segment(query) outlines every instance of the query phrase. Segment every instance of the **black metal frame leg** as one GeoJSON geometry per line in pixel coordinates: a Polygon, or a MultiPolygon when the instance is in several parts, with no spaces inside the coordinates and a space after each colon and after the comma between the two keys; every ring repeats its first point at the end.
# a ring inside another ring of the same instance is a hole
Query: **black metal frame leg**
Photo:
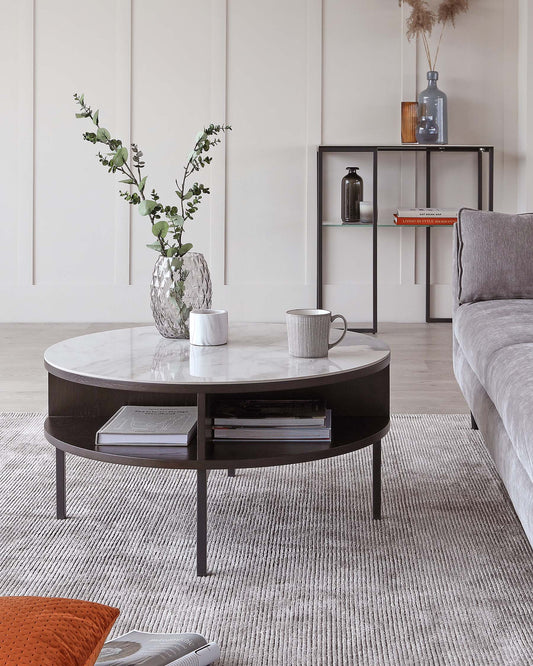
{"type": "Polygon", "coordinates": [[[377,441],[373,446],[373,519],[377,520],[381,519],[381,441],[377,441]]]}
{"type": "Polygon", "coordinates": [[[198,470],[197,473],[197,576],[207,576],[207,470],[198,470]]]}
{"type": "Polygon", "coordinates": [[[228,477],[235,477],[236,471],[235,469],[228,469],[228,477]]]}
{"type": "Polygon", "coordinates": [[[478,430],[478,426],[472,413],[473,412],[470,412],[471,422],[471,429],[474,430],[478,430]]]}
{"type": "Polygon", "coordinates": [[[66,519],[66,474],[65,453],[63,450],[56,448],[56,519],[66,519]]]}

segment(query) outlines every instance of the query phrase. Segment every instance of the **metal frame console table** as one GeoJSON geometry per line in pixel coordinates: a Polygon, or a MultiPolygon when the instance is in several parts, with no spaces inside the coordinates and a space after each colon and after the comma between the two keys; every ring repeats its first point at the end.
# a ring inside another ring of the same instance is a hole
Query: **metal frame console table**
{"type": "MultiPolygon", "coordinates": [[[[371,153],[373,178],[372,187],[373,212],[372,231],[372,328],[353,328],[349,330],[367,333],[376,333],[378,325],[377,314],[377,228],[385,225],[378,225],[378,153],[383,152],[420,152],[425,154],[425,207],[431,207],[431,182],[432,154],[449,152],[460,153],[477,153],[477,209],[483,209],[483,155],[488,153],[488,210],[493,210],[494,200],[494,147],[487,145],[437,145],[400,144],[396,145],[345,145],[319,145],[317,155],[317,297],[317,308],[323,308],[323,229],[324,225],[323,220],[323,157],[325,153],[371,153]]],[[[437,318],[431,316],[431,226],[426,227],[426,264],[425,287],[425,318],[427,323],[450,322],[451,318],[437,318]]],[[[414,227],[416,225],[401,225],[406,226],[414,227]]]]}

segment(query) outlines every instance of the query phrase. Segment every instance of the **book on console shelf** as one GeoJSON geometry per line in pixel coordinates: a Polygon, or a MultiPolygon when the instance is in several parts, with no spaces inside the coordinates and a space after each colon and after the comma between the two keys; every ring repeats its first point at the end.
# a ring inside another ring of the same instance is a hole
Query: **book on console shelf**
{"type": "Polygon", "coordinates": [[[188,446],[196,432],[197,420],[197,406],[136,406],[128,405],[120,408],[96,433],[96,448],[103,452],[119,452],[123,454],[134,453],[144,454],[153,453],[155,457],[168,455],[172,448],[182,448],[188,446]]]}
{"type": "Polygon", "coordinates": [[[215,425],[213,429],[213,438],[216,440],[226,440],[241,441],[245,440],[256,441],[290,441],[294,442],[299,441],[303,442],[316,441],[331,441],[332,434],[331,415],[331,410],[327,409],[324,422],[319,425],[265,425],[261,426],[241,425],[215,425]]]}
{"type": "Polygon", "coordinates": [[[96,662],[96,666],[170,666],[208,666],[220,657],[220,649],[216,643],[208,643],[202,635],[189,633],[183,634],[160,634],[136,631],[132,631],[124,635],[108,641],[104,645],[96,662]]]}
{"type": "Polygon", "coordinates": [[[292,400],[272,399],[227,399],[217,403],[213,426],[257,426],[261,427],[276,426],[291,426],[295,427],[308,426],[325,426],[327,412],[325,402],[321,399],[296,399],[292,400]]]}
{"type": "Polygon", "coordinates": [[[394,215],[394,223],[397,225],[451,225],[457,221],[458,215],[458,209],[430,208],[414,208],[406,209],[400,207],[394,215]]]}

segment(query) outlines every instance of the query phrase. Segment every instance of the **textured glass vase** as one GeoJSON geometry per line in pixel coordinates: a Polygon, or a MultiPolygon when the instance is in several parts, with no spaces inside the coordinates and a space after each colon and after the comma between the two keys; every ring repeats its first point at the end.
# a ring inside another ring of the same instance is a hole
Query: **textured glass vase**
{"type": "Polygon", "coordinates": [[[437,86],[437,82],[439,75],[437,71],[428,71],[427,76],[428,84],[427,88],[420,93],[418,98],[419,120],[417,127],[417,139],[419,143],[427,143],[448,144],[447,97],[437,86]]]}
{"type": "Polygon", "coordinates": [[[359,167],[347,167],[348,173],[343,177],[341,187],[341,218],[343,223],[347,224],[360,223],[360,204],[363,199],[363,180],[357,173],[359,167]]]}
{"type": "Polygon", "coordinates": [[[189,339],[189,316],[192,309],[211,309],[212,288],[209,269],[204,257],[201,253],[188,252],[183,258],[183,264],[181,268],[173,268],[171,264],[172,259],[163,256],[159,256],[154,267],[150,291],[152,312],[157,330],[165,338],[189,339]]]}

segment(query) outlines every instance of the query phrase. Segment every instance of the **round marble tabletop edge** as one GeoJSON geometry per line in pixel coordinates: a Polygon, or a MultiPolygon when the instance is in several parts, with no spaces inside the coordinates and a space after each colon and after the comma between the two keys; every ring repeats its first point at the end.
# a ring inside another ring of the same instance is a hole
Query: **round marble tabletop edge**
{"type": "MultiPolygon", "coordinates": [[[[167,339],[160,336],[154,326],[145,326],[110,330],[67,339],[48,348],[43,356],[49,373],[99,385],[112,384],[180,385],[188,386],[256,384],[278,382],[292,382],[306,379],[356,373],[372,366],[381,366],[390,359],[390,348],[377,337],[349,332],[341,343],[332,349],[327,357],[318,359],[304,359],[289,356],[285,324],[244,323],[230,324],[228,344],[216,347],[197,347],[184,340],[167,339]]],[[[331,340],[335,339],[337,332],[332,329],[331,340]]]]}

